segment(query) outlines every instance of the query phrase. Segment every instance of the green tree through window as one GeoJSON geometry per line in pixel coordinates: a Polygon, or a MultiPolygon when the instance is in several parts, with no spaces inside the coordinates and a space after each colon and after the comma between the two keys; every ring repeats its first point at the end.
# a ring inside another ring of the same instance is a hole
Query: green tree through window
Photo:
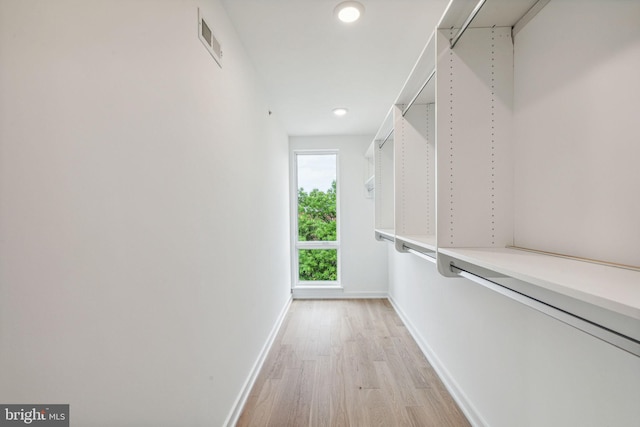
{"type": "MultiPolygon", "coordinates": [[[[337,235],[336,180],[332,181],[331,188],[324,192],[314,188],[309,194],[302,188],[298,188],[298,241],[336,241],[337,235]]],[[[337,281],[337,249],[299,249],[299,280],[304,281],[337,281]]]]}

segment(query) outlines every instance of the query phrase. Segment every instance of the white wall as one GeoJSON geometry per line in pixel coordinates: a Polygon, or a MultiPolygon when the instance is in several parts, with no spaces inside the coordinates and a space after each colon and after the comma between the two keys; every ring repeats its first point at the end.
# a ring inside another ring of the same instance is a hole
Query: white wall
{"type": "Polygon", "coordinates": [[[633,426],[640,418],[640,358],[630,354],[463,278],[445,278],[437,274],[435,265],[408,254],[399,254],[388,244],[390,267],[390,296],[423,348],[430,352],[430,358],[453,388],[476,424],[496,427],[633,426]]]}
{"type": "Polygon", "coordinates": [[[219,0],[92,0],[2,0],[0,8],[0,302],[0,403],[71,403],[71,425],[94,426],[215,426],[223,424],[282,309],[289,300],[288,139],[275,116],[267,116],[268,106],[251,66],[219,0]],[[224,48],[224,68],[219,69],[197,37],[197,6],[201,6],[224,48]]]}
{"type": "Polygon", "coordinates": [[[345,291],[335,292],[304,292],[296,291],[296,296],[339,296],[352,297],[383,296],[387,294],[388,275],[385,247],[374,239],[374,199],[365,197],[364,183],[366,172],[366,161],[364,156],[372,137],[364,136],[315,136],[311,137],[290,137],[290,150],[313,149],[339,149],[339,188],[341,248],[341,281],[345,291]]]}

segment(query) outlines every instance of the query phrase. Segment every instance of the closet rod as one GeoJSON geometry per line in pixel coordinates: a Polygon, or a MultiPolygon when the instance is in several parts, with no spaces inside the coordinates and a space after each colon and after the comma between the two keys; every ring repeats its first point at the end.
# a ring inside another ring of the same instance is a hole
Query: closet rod
{"type": "Polygon", "coordinates": [[[435,75],[436,71],[434,69],[416,94],[407,105],[405,109],[403,110],[402,114],[403,118],[409,110],[413,105],[422,92],[426,87],[435,75]]]}
{"type": "Polygon", "coordinates": [[[420,258],[424,259],[433,263],[436,263],[436,258],[433,256],[413,249],[404,245],[403,244],[403,249],[407,251],[407,252],[417,256],[420,258]]]}
{"type": "Polygon", "coordinates": [[[387,141],[391,136],[393,134],[394,130],[392,129],[389,133],[379,145],[380,150],[383,147],[387,141]]]}
{"type": "Polygon", "coordinates": [[[515,38],[516,34],[542,10],[551,0],[539,0],[512,26],[512,39],[515,38]]]}
{"type": "Polygon", "coordinates": [[[547,315],[584,332],[637,356],[640,356],[640,343],[635,339],[619,333],[606,327],[593,322],[519,292],[513,290],[455,265],[452,262],[450,265],[451,271],[474,282],[547,315]]]}
{"type": "Polygon", "coordinates": [[[393,243],[395,242],[394,239],[391,238],[383,234],[378,234],[379,238],[385,240],[386,240],[393,243]]]}
{"type": "Polygon", "coordinates": [[[450,41],[450,48],[453,49],[459,40],[462,35],[466,30],[469,26],[480,10],[483,6],[487,0],[480,0],[465,21],[454,37],[450,41]]]}

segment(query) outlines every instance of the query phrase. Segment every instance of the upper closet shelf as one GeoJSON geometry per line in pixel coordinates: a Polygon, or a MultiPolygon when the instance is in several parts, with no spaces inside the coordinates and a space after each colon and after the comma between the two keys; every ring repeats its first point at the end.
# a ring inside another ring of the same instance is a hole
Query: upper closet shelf
{"type": "Polygon", "coordinates": [[[425,46],[404,85],[394,104],[402,107],[402,113],[405,114],[413,104],[422,104],[433,103],[435,100],[435,84],[431,84],[435,76],[435,38],[433,34],[425,46]]]}
{"type": "Polygon", "coordinates": [[[550,0],[452,0],[449,4],[437,27],[439,29],[460,29],[471,16],[470,28],[486,28],[494,26],[501,27],[508,27],[516,25],[520,19],[524,17],[529,13],[533,13],[547,4],[550,0]],[[472,15],[475,10],[476,14],[472,15]]]}
{"type": "Polygon", "coordinates": [[[513,27],[515,34],[541,9],[551,0],[452,0],[449,4],[437,27],[439,29],[452,29],[451,45],[454,46],[467,28],[513,27]]]}
{"type": "Polygon", "coordinates": [[[394,170],[393,165],[394,161],[393,157],[394,151],[393,124],[393,108],[390,108],[383,122],[375,136],[371,144],[373,150],[375,191],[374,203],[375,207],[375,230],[392,230],[391,235],[381,234],[376,231],[375,237],[378,241],[383,239],[393,241],[393,230],[395,229],[394,210],[394,170]]]}
{"type": "Polygon", "coordinates": [[[378,130],[375,136],[372,144],[374,151],[384,145],[388,140],[392,138],[393,132],[393,109],[391,108],[387,113],[384,120],[378,130]]]}

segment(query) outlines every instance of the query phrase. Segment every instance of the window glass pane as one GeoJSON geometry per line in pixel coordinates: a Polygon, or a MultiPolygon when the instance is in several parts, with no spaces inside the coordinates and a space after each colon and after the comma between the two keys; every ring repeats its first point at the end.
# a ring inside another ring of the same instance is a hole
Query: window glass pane
{"type": "Polygon", "coordinates": [[[299,281],[337,281],[337,249],[301,249],[299,252],[299,281]]]}
{"type": "Polygon", "coordinates": [[[298,205],[298,241],[336,241],[336,181],[337,177],[336,168],[337,158],[336,154],[298,154],[297,159],[298,205]]]}

